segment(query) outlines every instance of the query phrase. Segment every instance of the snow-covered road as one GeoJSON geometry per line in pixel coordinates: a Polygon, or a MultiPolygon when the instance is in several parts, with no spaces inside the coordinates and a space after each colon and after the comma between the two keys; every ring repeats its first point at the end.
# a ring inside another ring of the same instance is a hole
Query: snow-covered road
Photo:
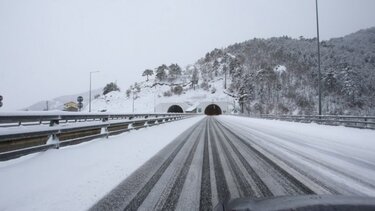
{"type": "Polygon", "coordinates": [[[340,127],[266,120],[229,116],[221,116],[206,118],[188,130],[135,172],[91,209],[96,210],[133,210],[137,209],[146,210],[169,210],[173,209],[182,210],[210,210],[220,201],[241,197],[264,197],[286,195],[325,194],[361,195],[375,196],[375,139],[375,131],[340,127]]]}
{"type": "Polygon", "coordinates": [[[369,196],[375,196],[375,130],[369,130],[312,124],[308,124],[230,116],[205,117],[200,116],[176,122],[130,132],[107,139],[102,139],[58,150],[52,150],[5,162],[0,162],[0,210],[84,210],[90,207],[94,210],[161,209],[195,210],[199,209],[210,210],[219,202],[238,197],[255,197],[312,194],[335,194],[369,196]]]}
{"type": "Polygon", "coordinates": [[[219,119],[223,125],[249,142],[253,146],[269,157],[274,159],[280,165],[284,165],[288,172],[299,171],[301,175],[295,174],[299,177],[308,181],[303,175],[311,180],[316,180],[340,194],[349,195],[366,195],[375,196],[375,131],[333,126],[328,126],[313,124],[302,124],[289,122],[244,118],[227,117],[219,119]]]}

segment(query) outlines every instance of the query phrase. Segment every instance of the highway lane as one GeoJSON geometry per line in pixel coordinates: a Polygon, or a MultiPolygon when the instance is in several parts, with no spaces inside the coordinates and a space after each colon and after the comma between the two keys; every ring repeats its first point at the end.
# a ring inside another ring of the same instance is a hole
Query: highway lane
{"type": "Polygon", "coordinates": [[[375,172],[374,163],[345,154],[345,146],[338,147],[334,150],[323,142],[307,137],[302,137],[309,141],[301,141],[301,136],[290,133],[284,133],[277,131],[270,131],[265,127],[254,127],[243,121],[235,121],[231,118],[222,116],[218,117],[207,117],[187,130],[120,184],[90,209],[95,210],[200,210],[211,210],[220,202],[225,202],[231,199],[241,197],[268,197],[284,195],[323,194],[375,195],[375,181],[371,179],[375,172]],[[362,168],[369,175],[361,176],[344,166],[347,165],[362,168]],[[332,156],[330,160],[324,160],[328,156],[332,156]]]}

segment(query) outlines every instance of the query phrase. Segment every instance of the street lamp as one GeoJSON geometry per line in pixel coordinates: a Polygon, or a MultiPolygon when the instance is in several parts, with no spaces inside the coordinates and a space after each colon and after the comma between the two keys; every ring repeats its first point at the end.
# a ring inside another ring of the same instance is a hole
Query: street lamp
{"type": "Polygon", "coordinates": [[[101,71],[91,71],[90,74],[90,81],[89,96],[89,112],[91,112],[91,91],[92,79],[92,75],[93,73],[97,73],[101,71]]]}
{"type": "Polygon", "coordinates": [[[135,107],[135,96],[136,98],[135,94],[136,90],[134,87],[132,90],[132,112],[134,115],[135,107]]]}
{"type": "Polygon", "coordinates": [[[133,91],[132,104],[132,112],[134,115],[134,91],[133,91]]]}
{"type": "Polygon", "coordinates": [[[314,0],[316,1],[316,14],[317,32],[317,38],[318,56],[318,84],[319,102],[319,115],[322,115],[322,104],[321,99],[322,101],[321,90],[321,73],[320,50],[319,30],[319,26],[318,9],[318,0],[314,0]]]}

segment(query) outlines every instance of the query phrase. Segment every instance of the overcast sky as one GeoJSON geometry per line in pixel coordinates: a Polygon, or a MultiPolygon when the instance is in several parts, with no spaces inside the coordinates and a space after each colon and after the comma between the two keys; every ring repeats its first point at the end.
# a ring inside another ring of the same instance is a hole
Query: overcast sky
{"type": "MultiPolygon", "coordinates": [[[[303,36],[311,38],[316,36],[315,7],[315,0],[0,0],[0,95],[4,96],[4,106],[0,111],[22,108],[40,100],[45,100],[64,95],[84,92],[89,89],[89,72],[98,70],[102,72],[93,75],[93,88],[103,87],[107,82],[116,81],[123,90],[136,81],[143,80],[141,74],[145,68],[154,68],[163,63],[177,63],[183,66],[192,63],[213,49],[254,38],[265,38],[285,35],[295,37],[303,36]]],[[[375,0],[319,0],[321,34],[322,40],[341,36],[375,25],[375,0]]]]}

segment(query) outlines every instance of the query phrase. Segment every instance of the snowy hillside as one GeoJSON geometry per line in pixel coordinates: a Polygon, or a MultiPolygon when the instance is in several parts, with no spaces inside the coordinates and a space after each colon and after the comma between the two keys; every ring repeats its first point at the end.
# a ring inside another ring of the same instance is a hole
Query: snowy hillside
{"type": "MultiPolygon", "coordinates": [[[[209,71],[216,68],[208,64],[225,65],[217,60],[222,60],[223,56],[229,53],[236,56],[237,60],[232,65],[236,70],[231,74],[235,82],[231,88],[234,92],[248,95],[244,100],[245,112],[253,113],[278,114],[316,114],[318,110],[318,82],[317,49],[316,39],[308,39],[301,37],[297,39],[285,37],[266,39],[255,39],[232,45],[224,49],[216,49],[208,54],[197,63],[206,66],[209,71]],[[285,67],[282,72],[274,70],[281,65],[285,67]]],[[[369,115],[375,115],[375,67],[375,27],[353,33],[343,37],[321,42],[321,61],[322,109],[324,114],[369,115]]],[[[230,71],[234,70],[228,62],[226,65],[230,71]]]]}
{"type": "MultiPolygon", "coordinates": [[[[85,100],[83,101],[85,107],[88,103],[89,96],[89,92],[85,92],[83,93],[75,94],[71,95],[67,95],[48,100],[48,110],[63,110],[64,108],[64,104],[72,101],[76,102],[78,96],[82,96],[85,100]]],[[[47,100],[45,101],[41,101],[34,104],[22,110],[35,111],[40,111],[47,110],[47,100]]],[[[92,95],[93,97],[97,95],[102,93],[102,89],[94,89],[96,90],[92,90],[92,95]]]]}
{"type": "MultiPolygon", "coordinates": [[[[134,94],[134,113],[149,113],[155,112],[156,107],[160,104],[167,103],[185,103],[192,106],[200,102],[212,102],[223,101],[233,103],[233,98],[224,93],[223,84],[223,79],[218,78],[209,82],[210,89],[206,90],[198,88],[194,89],[189,86],[191,85],[181,83],[181,87],[183,87],[181,94],[173,94],[170,89],[176,86],[172,85],[168,85],[168,83],[161,85],[154,83],[154,80],[138,83],[140,91],[134,94]],[[165,96],[170,94],[172,96],[165,96]],[[212,91],[216,89],[216,92],[212,91]]],[[[92,101],[92,111],[102,111],[128,113],[133,113],[133,94],[131,93],[127,97],[126,91],[113,91],[92,101]]],[[[88,111],[88,106],[83,110],[88,111]]]]}
{"type": "MultiPolygon", "coordinates": [[[[235,44],[223,49],[215,49],[208,53],[194,64],[182,69],[176,64],[167,65],[163,64],[154,69],[155,78],[148,82],[137,83],[126,92],[130,93],[135,87],[140,92],[136,94],[135,107],[135,112],[152,112],[158,104],[168,102],[186,102],[190,105],[203,101],[218,101],[235,102],[237,108],[246,113],[259,114],[317,114],[318,90],[316,39],[280,37],[268,39],[255,39],[235,44]]],[[[322,101],[324,114],[369,115],[374,115],[375,97],[375,51],[375,28],[370,28],[343,37],[321,42],[322,68],[322,101]]],[[[132,96],[121,93],[111,93],[95,101],[94,110],[102,110],[132,112],[132,96]]],[[[154,71],[150,70],[146,75],[152,76],[154,71]]]]}

